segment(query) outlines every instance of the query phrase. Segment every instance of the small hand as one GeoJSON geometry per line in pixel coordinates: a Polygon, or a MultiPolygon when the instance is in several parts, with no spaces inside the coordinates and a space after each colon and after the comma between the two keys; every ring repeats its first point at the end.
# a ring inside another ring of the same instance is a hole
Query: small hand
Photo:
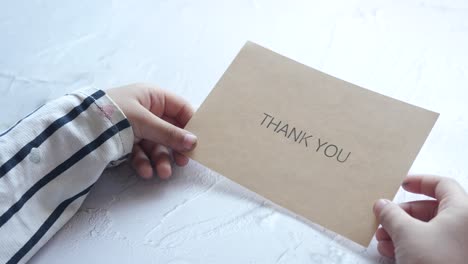
{"type": "Polygon", "coordinates": [[[184,166],[188,163],[188,159],[183,153],[191,150],[195,147],[197,140],[196,136],[185,130],[183,128],[192,116],[194,111],[186,101],[180,97],[151,85],[141,84],[134,84],[126,86],[110,89],[106,91],[109,96],[121,109],[127,117],[132,126],[135,137],[134,147],[132,153],[132,165],[140,176],[146,179],[152,178],[153,172],[153,164],[159,176],[164,179],[168,178],[172,174],[171,161],[171,155],[177,165],[184,166]]]}
{"type": "Polygon", "coordinates": [[[378,249],[381,254],[388,257],[394,257],[399,264],[409,263],[416,264],[449,263],[453,264],[468,263],[468,196],[462,187],[455,181],[449,178],[433,176],[408,176],[402,184],[404,189],[410,192],[425,195],[436,199],[435,200],[413,201],[398,205],[383,199],[377,201],[374,206],[374,212],[382,226],[375,234],[378,241],[378,249]]]}

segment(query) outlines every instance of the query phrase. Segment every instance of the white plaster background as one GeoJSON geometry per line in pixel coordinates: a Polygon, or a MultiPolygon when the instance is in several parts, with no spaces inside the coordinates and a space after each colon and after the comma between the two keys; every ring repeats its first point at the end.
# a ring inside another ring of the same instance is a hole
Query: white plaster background
{"type": "MultiPolygon", "coordinates": [[[[106,88],[133,82],[152,82],[186,97],[195,107],[200,105],[246,40],[251,40],[305,64],[380,93],[439,112],[441,116],[411,170],[455,177],[468,189],[468,91],[468,2],[461,0],[387,0],[270,1],[265,0],[215,1],[166,1],[84,0],[80,1],[2,0],[0,4],[0,129],[4,129],[45,101],[85,85],[106,88]]],[[[316,226],[303,222],[192,161],[185,169],[176,168],[174,177],[168,181],[140,181],[127,165],[105,173],[75,217],[32,259],[31,263],[255,263],[386,263],[391,261],[379,258],[373,244],[366,250],[316,226]]],[[[400,191],[396,199],[400,201],[415,197],[400,191]]]]}

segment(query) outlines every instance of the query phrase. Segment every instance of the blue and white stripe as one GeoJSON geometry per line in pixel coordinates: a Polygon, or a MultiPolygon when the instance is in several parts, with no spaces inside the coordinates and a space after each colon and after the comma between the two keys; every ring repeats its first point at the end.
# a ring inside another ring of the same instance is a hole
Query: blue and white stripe
{"type": "Polygon", "coordinates": [[[0,161],[0,263],[24,263],[57,231],[63,226],[76,211],[101,173],[109,163],[130,152],[133,144],[133,135],[128,121],[120,111],[116,111],[111,118],[100,112],[104,105],[113,104],[103,91],[85,90],[52,102],[32,113],[2,134],[0,145],[3,157],[0,161]],[[31,153],[34,149],[41,157],[31,160],[31,153]]]}

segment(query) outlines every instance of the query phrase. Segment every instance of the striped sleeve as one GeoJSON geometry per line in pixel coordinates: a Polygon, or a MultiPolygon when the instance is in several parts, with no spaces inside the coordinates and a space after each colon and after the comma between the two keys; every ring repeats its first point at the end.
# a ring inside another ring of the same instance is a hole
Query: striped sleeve
{"type": "Polygon", "coordinates": [[[133,145],[134,136],[130,124],[120,109],[102,90],[84,89],[47,103],[0,134],[0,263],[24,263],[56,233],[75,213],[102,172],[110,164],[114,164],[130,153],[133,145]]]}

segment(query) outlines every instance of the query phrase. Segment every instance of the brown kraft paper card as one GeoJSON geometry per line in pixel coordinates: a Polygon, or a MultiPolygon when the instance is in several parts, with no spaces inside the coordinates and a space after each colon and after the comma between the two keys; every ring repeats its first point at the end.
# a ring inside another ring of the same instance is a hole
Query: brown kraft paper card
{"type": "Polygon", "coordinates": [[[318,71],[280,55],[251,42],[247,42],[185,128],[198,136],[198,146],[188,155],[193,159],[279,205],[364,246],[368,246],[378,226],[372,211],[373,203],[379,198],[392,198],[409,169],[438,117],[438,114],[365,89],[318,71]]]}

